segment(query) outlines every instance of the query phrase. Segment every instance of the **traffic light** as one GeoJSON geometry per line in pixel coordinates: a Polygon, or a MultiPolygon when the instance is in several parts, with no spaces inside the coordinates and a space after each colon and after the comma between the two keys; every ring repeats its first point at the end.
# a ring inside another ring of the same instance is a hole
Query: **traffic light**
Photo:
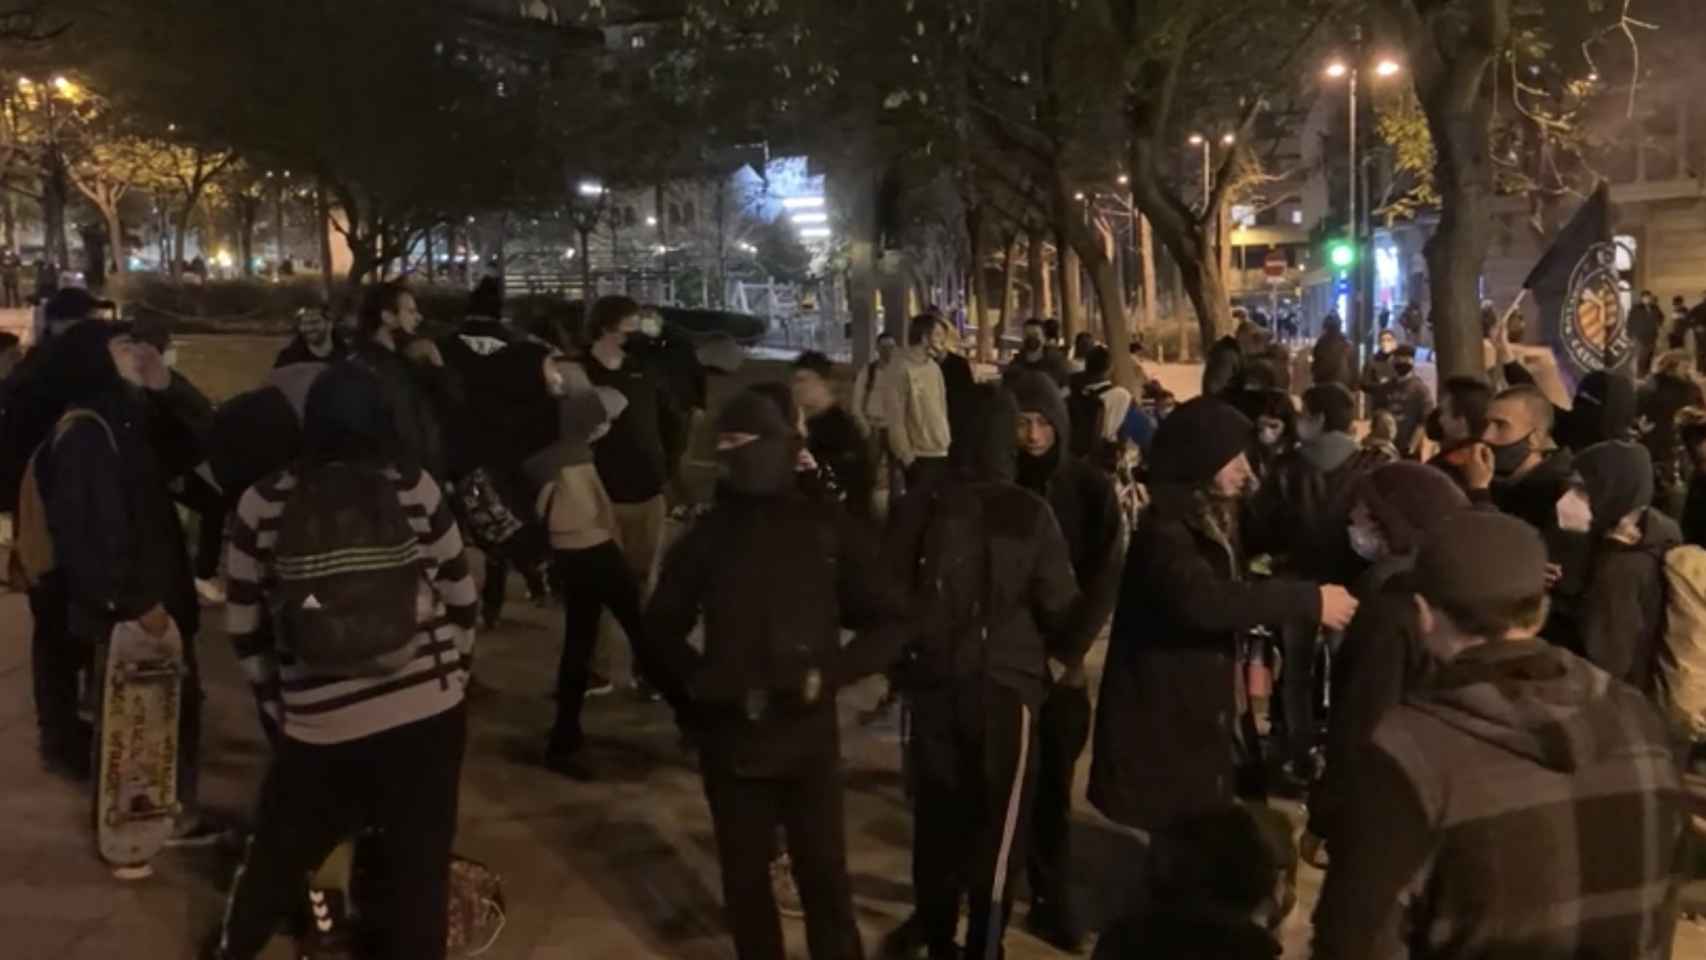
{"type": "Polygon", "coordinates": [[[1348,268],[1356,262],[1356,249],[1349,240],[1339,239],[1330,242],[1328,248],[1328,261],[1335,269],[1343,269],[1348,268]]]}

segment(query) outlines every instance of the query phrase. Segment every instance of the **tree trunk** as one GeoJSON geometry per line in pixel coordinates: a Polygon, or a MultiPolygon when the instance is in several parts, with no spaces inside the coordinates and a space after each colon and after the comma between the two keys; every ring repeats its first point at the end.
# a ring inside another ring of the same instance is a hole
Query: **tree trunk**
{"type": "Polygon", "coordinates": [[[965,283],[965,300],[968,314],[977,325],[976,357],[979,362],[990,363],[994,361],[994,329],[988,318],[989,308],[984,271],[989,255],[988,244],[988,231],[985,227],[983,215],[980,211],[968,216],[971,239],[971,268],[965,283]]]}
{"type": "Polygon", "coordinates": [[[1000,306],[999,322],[992,333],[992,342],[995,347],[995,355],[998,356],[1000,351],[1000,338],[1005,336],[1012,327],[1013,320],[1017,310],[1017,294],[1018,258],[1020,247],[1020,235],[1016,230],[1008,233],[1004,243],[1004,252],[1002,298],[1000,306]]]}
{"type": "Polygon", "coordinates": [[[1066,343],[1071,344],[1078,333],[1087,331],[1084,302],[1082,294],[1082,282],[1081,259],[1074,245],[1063,240],[1059,245],[1058,263],[1061,278],[1060,289],[1062,332],[1066,343]]]}
{"type": "Polygon", "coordinates": [[[45,255],[63,270],[69,268],[69,247],[65,232],[66,228],[65,216],[68,197],[68,187],[63,158],[56,148],[47,150],[43,175],[41,208],[43,213],[44,249],[45,255]]]}
{"type": "Polygon", "coordinates": [[[128,257],[124,247],[122,221],[116,199],[110,206],[103,205],[101,211],[109,241],[109,253],[112,271],[115,275],[127,272],[128,266],[128,257]]]}
{"type": "Polygon", "coordinates": [[[1156,299],[1158,295],[1155,267],[1155,255],[1152,229],[1148,217],[1138,213],[1140,266],[1142,273],[1142,327],[1153,337],[1157,321],[1157,308],[1156,299]]]}
{"type": "Polygon", "coordinates": [[[330,300],[334,287],[334,278],[332,262],[331,225],[331,215],[324,180],[316,182],[316,221],[319,240],[322,278],[326,297],[330,300]]]}
{"type": "Polygon", "coordinates": [[[15,198],[9,190],[0,190],[0,228],[3,228],[3,243],[6,250],[17,256],[19,251],[17,240],[15,198]]]}
{"type": "Polygon", "coordinates": [[[239,232],[238,238],[240,252],[243,262],[243,277],[248,278],[254,277],[254,238],[256,222],[258,218],[258,200],[247,197],[240,197],[236,203],[239,232]]]}
{"type": "Polygon", "coordinates": [[[173,276],[179,276],[181,272],[181,265],[184,258],[189,221],[193,211],[193,207],[186,207],[173,218],[174,249],[173,276]]]}
{"type": "Polygon", "coordinates": [[[1050,315],[1051,311],[1045,255],[1045,245],[1040,231],[1032,229],[1027,235],[1027,274],[1031,292],[1028,319],[1043,319],[1050,315]]]}

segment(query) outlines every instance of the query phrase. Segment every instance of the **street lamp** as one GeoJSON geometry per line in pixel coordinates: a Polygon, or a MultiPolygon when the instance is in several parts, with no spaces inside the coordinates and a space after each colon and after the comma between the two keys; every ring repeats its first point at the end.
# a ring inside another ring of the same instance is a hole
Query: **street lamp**
{"type": "Polygon", "coordinates": [[[593,295],[591,272],[591,256],[590,235],[597,227],[604,214],[608,194],[603,184],[596,180],[584,179],[578,182],[576,190],[577,198],[570,204],[570,219],[579,235],[579,253],[583,306],[589,310],[593,295]]]}
{"type": "MultiPolygon", "coordinates": [[[[1357,55],[1348,60],[1335,60],[1325,68],[1324,75],[1330,79],[1348,79],[1349,125],[1348,227],[1347,234],[1353,247],[1359,252],[1361,248],[1361,232],[1358,217],[1359,168],[1358,163],[1358,97],[1361,67],[1357,55]]],[[[1361,347],[1366,337],[1366,324],[1361,323],[1361,289],[1359,284],[1354,284],[1350,302],[1352,316],[1348,319],[1361,347]]],[[[1391,78],[1401,71],[1400,64],[1389,58],[1381,58],[1373,67],[1375,75],[1380,78],[1391,78]]],[[[1360,49],[1360,32],[1354,38],[1360,49]]],[[[1355,262],[1360,263],[1363,258],[1358,255],[1355,262]]]]}

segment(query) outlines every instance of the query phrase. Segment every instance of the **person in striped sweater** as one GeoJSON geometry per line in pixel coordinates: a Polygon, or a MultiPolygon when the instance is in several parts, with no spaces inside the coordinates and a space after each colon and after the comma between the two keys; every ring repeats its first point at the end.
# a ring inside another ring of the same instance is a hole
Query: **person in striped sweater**
{"type": "Polygon", "coordinates": [[[308,395],[304,419],[305,460],[256,483],[240,500],[228,556],[229,595],[227,627],[277,752],[261,791],[254,835],[236,877],[223,926],[209,957],[255,958],[300,897],[302,880],[336,845],[362,831],[376,829],[375,851],[388,881],[363,912],[380,956],[434,959],[445,956],[449,862],[457,815],[457,789],[466,736],[464,689],[468,681],[478,603],[459,531],[437,483],[421,468],[393,460],[394,437],[379,384],[370,372],[342,363],[322,374],[308,395]],[[300,469],[333,462],[383,464],[417,539],[423,571],[411,660],[389,676],[329,677],[312,674],[273,639],[268,599],[276,583],[273,548],[300,469]]]}

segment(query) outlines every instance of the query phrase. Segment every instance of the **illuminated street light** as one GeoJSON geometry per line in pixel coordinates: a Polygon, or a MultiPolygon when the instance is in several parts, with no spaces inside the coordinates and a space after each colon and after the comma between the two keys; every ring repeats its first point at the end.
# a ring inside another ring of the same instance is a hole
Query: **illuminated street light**
{"type": "Polygon", "coordinates": [[[1234,134],[1228,133],[1221,138],[1221,143],[1226,146],[1230,146],[1234,144],[1237,138],[1234,134]]]}
{"type": "Polygon", "coordinates": [[[818,211],[816,212],[803,212],[792,215],[791,220],[797,225],[807,225],[827,223],[829,218],[826,212],[818,211]]]}
{"type": "Polygon", "coordinates": [[[1397,62],[1389,59],[1379,61],[1376,67],[1376,75],[1383,78],[1391,77],[1400,72],[1401,68],[1397,62]]]}
{"type": "Polygon", "coordinates": [[[18,85],[19,89],[26,92],[30,90],[34,87],[34,83],[27,77],[20,77],[18,80],[18,85]]]}
{"type": "Polygon", "coordinates": [[[590,180],[582,180],[578,186],[578,193],[584,197],[599,197],[605,192],[602,184],[596,181],[590,180]]]}
{"type": "Polygon", "coordinates": [[[1188,141],[1191,146],[1200,146],[1205,142],[1205,138],[1200,134],[1191,134],[1188,141]]]}
{"type": "MultiPolygon", "coordinates": [[[[1332,79],[1346,78],[1349,103],[1348,115],[1349,125],[1349,162],[1347,217],[1349,251],[1353,267],[1361,258],[1357,256],[1362,242],[1361,227],[1358,217],[1359,166],[1358,117],[1358,99],[1361,68],[1359,55],[1330,63],[1325,70],[1325,75],[1332,79]]],[[[1353,284],[1348,320],[1353,331],[1358,331],[1359,338],[1367,327],[1362,322],[1363,311],[1366,307],[1358,281],[1353,284]]],[[[1390,78],[1401,72],[1400,63],[1388,57],[1382,57],[1374,63],[1373,70],[1377,78],[1390,78]]],[[[1362,50],[1360,30],[1355,35],[1358,51],[1362,50]]]]}
{"type": "Polygon", "coordinates": [[[814,197],[797,197],[787,198],[782,201],[783,207],[789,210],[803,210],[820,209],[825,206],[825,201],[822,196],[814,197]]]}
{"type": "Polygon", "coordinates": [[[647,225],[651,227],[656,227],[658,224],[658,218],[655,216],[647,216],[646,221],[647,225]]]}
{"type": "Polygon", "coordinates": [[[1333,79],[1340,79],[1345,77],[1350,71],[1346,64],[1342,62],[1336,61],[1328,66],[1325,71],[1326,76],[1333,79]]]}
{"type": "Polygon", "coordinates": [[[1085,201],[1087,195],[1082,191],[1077,191],[1074,195],[1074,199],[1079,202],[1085,201]]]}
{"type": "Polygon", "coordinates": [[[76,88],[74,84],[64,76],[56,76],[53,80],[53,85],[60,93],[69,95],[74,92],[76,88]]]}
{"type": "Polygon", "coordinates": [[[1125,186],[1129,184],[1129,175],[1122,174],[1117,177],[1117,183],[1122,186],[1125,186]]]}

